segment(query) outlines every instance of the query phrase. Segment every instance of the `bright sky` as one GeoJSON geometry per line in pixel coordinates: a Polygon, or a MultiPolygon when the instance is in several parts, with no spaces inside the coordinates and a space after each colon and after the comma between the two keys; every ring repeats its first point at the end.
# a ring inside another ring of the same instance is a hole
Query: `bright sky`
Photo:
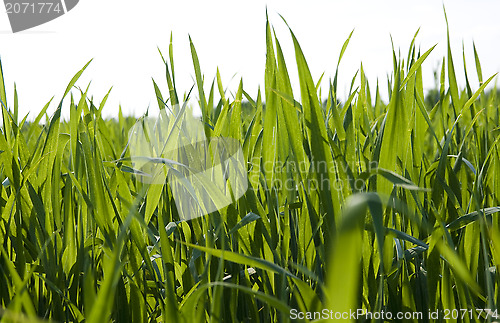
{"type": "MultiPolygon", "coordinates": [[[[157,106],[151,78],[155,79],[166,96],[167,90],[163,64],[157,48],[167,55],[170,33],[173,32],[175,67],[177,87],[180,92],[188,91],[195,82],[188,39],[189,33],[196,47],[205,78],[206,88],[210,85],[218,66],[224,83],[233,93],[242,77],[246,91],[255,96],[259,85],[263,84],[265,60],[265,6],[285,53],[293,83],[298,87],[293,48],[289,33],[279,14],[285,18],[299,39],[315,81],[325,72],[324,82],[325,90],[329,78],[333,77],[340,49],[351,30],[355,29],[351,42],[341,64],[339,80],[339,96],[346,97],[350,83],[361,62],[373,89],[377,78],[381,80],[382,90],[386,93],[386,76],[392,69],[391,34],[396,48],[406,57],[409,44],[416,30],[421,27],[417,41],[423,52],[438,42],[436,48],[424,64],[424,84],[428,89],[435,84],[431,73],[446,52],[446,28],[441,2],[434,0],[406,1],[243,1],[81,0],[77,6],[62,17],[24,32],[12,34],[5,9],[0,10],[0,56],[2,61],[10,105],[13,100],[13,83],[17,84],[21,116],[29,112],[32,120],[52,95],[58,101],[71,77],[90,59],[94,59],[77,84],[84,89],[91,80],[90,92],[98,103],[113,85],[113,89],[104,111],[105,116],[116,115],[120,103],[125,114],[142,115],[150,105],[153,111],[157,106]]],[[[500,23],[498,19],[500,0],[445,0],[458,79],[463,85],[462,41],[465,47],[468,72],[474,88],[478,87],[471,44],[474,39],[480,58],[485,78],[500,71],[500,23]]]]}

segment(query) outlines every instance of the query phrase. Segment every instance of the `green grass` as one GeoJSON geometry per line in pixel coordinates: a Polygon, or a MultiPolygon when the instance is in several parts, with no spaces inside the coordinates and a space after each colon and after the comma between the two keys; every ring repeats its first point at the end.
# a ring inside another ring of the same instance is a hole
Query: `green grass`
{"type": "MultiPolygon", "coordinates": [[[[500,160],[499,99],[496,91],[483,92],[493,78],[483,79],[478,55],[474,47],[476,74],[466,76],[466,89],[458,88],[449,41],[440,76],[439,101],[430,107],[423,91],[422,70],[431,48],[421,53],[412,40],[407,57],[394,56],[394,72],[388,80],[388,104],[380,100],[381,87],[370,87],[361,67],[345,103],[337,99],[337,73],[326,90],[329,99],[323,105],[317,80],[312,77],[297,38],[292,34],[301,91],[294,94],[284,55],[271,27],[267,22],[266,43],[265,89],[252,97],[240,86],[233,98],[225,92],[219,76],[207,87],[193,43],[191,48],[198,95],[180,94],[175,86],[172,44],[165,64],[168,88],[162,90],[154,83],[159,109],[179,113],[178,104],[199,105],[207,139],[223,136],[239,139],[248,165],[249,188],[244,196],[222,210],[188,221],[180,221],[169,185],[148,185],[138,180],[129,161],[128,132],[137,120],[122,116],[107,120],[100,115],[107,101],[93,102],[87,92],[73,87],[88,64],[72,78],[55,112],[49,119],[46,113],[48,103],[32,123],[18,117],[17,92],[13,101],[8,101],[0,68],[0,96],[3,121],[0,137],[0,313],[1,322],[33,322],[37,320],[89,322],[237,322],[290,322],[290,311],[314,312],[327,309],[339,312],[360,309],[372,312],[424,312],[424,323],[430,310],[470,309],[463,322],[495,321],[479,309],[498,311],[500,291],[500,160]],[[468,81],[477,78],[481,87],[473,90],[468,81]],[[61,110],[70,110],[70,120],[61,120],[61,110]]],[[[349,35],[339,56],[339,62],[348,49],[349,35]]]]}

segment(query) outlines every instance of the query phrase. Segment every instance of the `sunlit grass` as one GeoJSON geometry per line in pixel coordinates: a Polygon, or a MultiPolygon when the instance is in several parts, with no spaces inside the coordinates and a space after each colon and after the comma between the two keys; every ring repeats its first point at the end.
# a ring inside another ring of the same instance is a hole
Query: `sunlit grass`
{"type": "MultiPolygon", "coordinates": [[[[423,91],[422,69],[432,48],[420,51],[413,40],[405,58],[394,55],[394,73],[388,80],[388,103],[380,101],[381,87],[370,87],[361,67],[345,103],[337,99],[337,73],[325,92],[329,98],[323,105],[317,80],[312,77],[297,38],[291,33],[297,62],[286,62],[279,43],[268,22],[266,34],[267,51],[264,88],[252,97],[241,85],[233,96],[225,91],[219,73],[213,82],[205,82],[195,48],[191,42],[197,94],[182,94],[175,86],[173,46],[164,59],[168,88],[162,90],[154,83],[159,109],[175,115],[184,103],[200,106],[206,138],[231,137],[240,141],[248,167],[248,192],[232,205],[200,218],[180,222],[169,184],[151,185],[141,182],[129,161],[128,132],[137,120],[122,116],[107,121],[100,116],[106,101],[93,102],[86,91],[73,88],[88,64],[72,78],[53,116],[46,117],[46,106],[30,124],[18,116],[17,93],[8,101],[0,68],[0,94],[3,122],[0,137],[0,318],[6,322],[43,320],[89,322],[172,322],[239,321],[268,322],[289,321],[291,310],[305,312],[364,310],[371,312],[423,312],[423,321],[433,321],[427,314],[438,310],[468,309],[464,322],[481,322],[495,320],[484,308],[495,314],[499,305],[500,223],[500,159],[499,100],[495,91],[483,92],[494,76],[485,79],[474,47],[476,75],[467,75],[465,89],[458,88],[449,41],[440,76],[439,101],[430,107],[423,91]],[[288,68],[298,68],[300,93],[293,93],[288,68]],[[62,109],[70,110],[70,120],[61,120],[62,109]],[[481,88],[472,89],[468,80],[477,79],[481,88]]],[[[348,47],[350,34],[339,55],[339,64],[348,47]]]]}

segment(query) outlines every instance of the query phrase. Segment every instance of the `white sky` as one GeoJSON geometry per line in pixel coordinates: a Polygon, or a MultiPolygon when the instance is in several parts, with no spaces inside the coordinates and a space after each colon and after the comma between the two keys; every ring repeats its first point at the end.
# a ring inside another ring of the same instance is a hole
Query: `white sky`
{"type": "MultiPolygon", "coordinates": [[[[432,71],[446,52],[446,28],[441,1],[431,0],[409,1],[195,1],[179,1],[81,0],[75,8],[62,17],[24,32],[12,34],[5,9],[0,9],[0,56],[2,61],[10,106],[13,100],[13,82],[17,83],[21,117],[29,112],[32,120],[52,95],[58,102],[71,77],[90,59],[94,60],[77,84],[84,89],[91,80],[90,92],[99,103],[112,85],[113,89],[104,111],[105,116],[116,115],[120,103],[125,114],[142,115],[150,104],[153,111],[157,106],[151,78],[156,80],[166,98],[168,93],[164,73],[164,67],[157,49],[168,55],[169,36],[173,31],[175,67],[178,91],[182,93],[189,90],[195,81],[188,39],[190,33],[198,53],[207,91],[218,66],[225,86],[234,92],[241,77],[247,91],[255,98],[258,86],[263,84],[265,61],[265,6],[285,53],[293,83],[298,87],[293,48],[289,33],[278,14],[284,16],[298,38],[315,80],[324,72],[324,92],[329,78],[333,77],[340,49],[351,30],[355,29],[351,42],[341,64],[339,79],[339,97],[345,97],[352,79],[361,62],[374,91],[377,78],[381,80],[382,92],[386,96],[386,76],[392,69],[391,34],[396,48],[406,57],[409,44],[416,30],[421,27],[417,42],[423,51],[438,43],[436,48],[424,64],[424,84],[428,89],[434,85],[432,71]]],[[[472,49],[472,39],[476,42],[485,78],[500,71],[500,23],[498,19],[500,4],[499,0],[444,0],[450,26],[455,65],[459,81],[463,86],[462,40],[465,44],[468,72],[474,88],[478,88],[472,49]]],[[[50,111],[55,109],[54,101],[50,111]]]]}

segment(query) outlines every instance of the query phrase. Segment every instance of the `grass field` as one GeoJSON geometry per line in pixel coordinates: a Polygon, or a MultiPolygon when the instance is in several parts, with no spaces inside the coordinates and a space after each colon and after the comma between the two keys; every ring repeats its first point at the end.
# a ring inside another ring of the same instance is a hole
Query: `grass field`
{"type": "MultiPolygon", "coordinates": [[[[454,319],[463,322],[496,322],[500,300],[500,144],[499,99],[495,91],[483,92],[494,76],[484,78],[475,48],[475,72],[466,76],[466,88],[458,88],[455,74],[469,69],[454,67],[450,43],[439,74],[439,100],[433,107],[427,103],[422,82],[422,69],[432,48],[419,51],[413,40],[406,56],[394,55],[394,72],[387,82],[389,102],[381,102],[380,93],[387,85],[369,86],[362,68],[354,76],[349,98],[341,103],[337,98],[337,74],[328,88],[320,89],[311,75],[297,39],[291,33],[297,62],[285,62],[280,44],[268,22],[266,37],[265,87],[252,97],[240,86],[233,95],[225,91],[218,74],[214,81],[204,80],[193,43],[191,49],[196,80],[193,92],[176,89],[172,43],[164,58],[168,88],[163,90],[154,85],[160,110],[176,119],[188,105],[201,107],[205,138],[230,137],[239,141],[247,167],[248,191],[228,207],[184,222],[179,216],[169,182],[148,184],[140,180],[130,155],[127,135],[137,120],[119,114],[117,119],[104,120],[101,114],[107,99],[93,103],[88,92],[74,87],[86,66],[72,78],[54,114],[49,118],[44,107],[32,123],[18,115],[17,93],[7,102],[4,76],[0,69],[0,95],[3,121],[0,137],[0,317],[3,322],[63,321],[68,322],[286,322],[304,317],[305,321],[330,318],[359,309],[397,320],[397,312],[417,315],[405,321],[436,322],[454,319]],[[300,93],[293,93],[288,71],[291,66],[298,69],[300,93]],[[468,81],[477,78],[481,87],[472,89],[468,81]],[[61,120],[61,110],[71,111],[69,120],[61,120]]],[[[367,316],[345,321],[384,321],[367,316]]],[[[339,54],[339,64],[347,47],[350,35],[339,54]]]]}

